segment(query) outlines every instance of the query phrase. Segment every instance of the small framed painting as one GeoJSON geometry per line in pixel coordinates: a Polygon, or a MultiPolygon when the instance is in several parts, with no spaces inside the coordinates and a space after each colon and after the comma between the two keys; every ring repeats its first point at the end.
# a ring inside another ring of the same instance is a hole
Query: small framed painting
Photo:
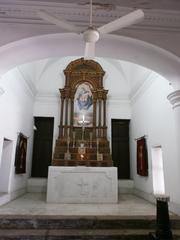
{"type": "Polygon", "coordinates": [[[15,173],[17,174],[21,174],[26,173],[26,161],[27,145],[27,137],[25,136],[21,133],[19,133],[16,146],[15,163],[15,173]]]}

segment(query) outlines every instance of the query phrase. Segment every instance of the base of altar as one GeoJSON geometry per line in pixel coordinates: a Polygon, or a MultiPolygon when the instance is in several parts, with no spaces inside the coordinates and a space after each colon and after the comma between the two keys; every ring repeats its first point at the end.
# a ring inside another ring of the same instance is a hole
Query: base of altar
{"type": "Polygon", "coordinates": [[[48,174],[47,195],[47,202],[50,203],[117,203],[118,199],[118,188],[117,167],[87,167],[83,166],[71,167],[58,167],[50,166],[48,174]]]}

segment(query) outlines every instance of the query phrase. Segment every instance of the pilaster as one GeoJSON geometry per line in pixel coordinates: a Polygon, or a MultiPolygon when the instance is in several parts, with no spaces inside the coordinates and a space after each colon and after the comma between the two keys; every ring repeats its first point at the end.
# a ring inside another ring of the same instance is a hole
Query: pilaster
{"type": "Polygon", "coordinates": [[[180,110],[180,90],[177,90],[173,92],[168,95],[167,98],[169,100],[173,107],[173,109],[175,109],[179,108],[180,110]]]}

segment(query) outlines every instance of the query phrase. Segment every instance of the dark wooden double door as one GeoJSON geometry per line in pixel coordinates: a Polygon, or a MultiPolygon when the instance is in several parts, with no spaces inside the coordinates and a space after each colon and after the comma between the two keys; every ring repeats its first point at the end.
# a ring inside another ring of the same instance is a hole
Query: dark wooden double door
{"type": "Polygon", "coordinates": [[[36,130],[34,132],[33,154],[32,161],[32,169],[31,176],[34,177],[47,177],[48,175],[48,168],[50,164],[51,166],[52,154],[53,135],[54,123],[54,118],[50,117],[35,117],[34,120],[34,125],[36,126],[36,130]]]}
{"type": "Polygon", "coordinates": [[[112,120],[111,124],[112,126],[112,156],[114,167],[115,165],[118,169],[118,178],[121,179],[130,179],[130,170],[129,143],[129,120],[113,119],[112,120]]]}

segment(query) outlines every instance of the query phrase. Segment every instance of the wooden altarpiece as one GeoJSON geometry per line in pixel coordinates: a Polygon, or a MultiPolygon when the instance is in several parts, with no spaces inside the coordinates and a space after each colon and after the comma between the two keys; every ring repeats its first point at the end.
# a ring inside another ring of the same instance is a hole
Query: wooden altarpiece
{"type": "Polygon", "coordinates": [[[82,58],[71,62],[64,71],[65,77],[65,85],[63,89],[60,89],[61,102],[60,115],[59,136],[56,142],[52,165],[57,166],[80,166],[78,165],[87,166],[112,166],[112,161],[110,153],[109,142],[107,138],[106,111],[106,102],[108,90],[103,89],[103,77],[105,73],[99,63],[92,60],[85,60],[82,58]]]}

